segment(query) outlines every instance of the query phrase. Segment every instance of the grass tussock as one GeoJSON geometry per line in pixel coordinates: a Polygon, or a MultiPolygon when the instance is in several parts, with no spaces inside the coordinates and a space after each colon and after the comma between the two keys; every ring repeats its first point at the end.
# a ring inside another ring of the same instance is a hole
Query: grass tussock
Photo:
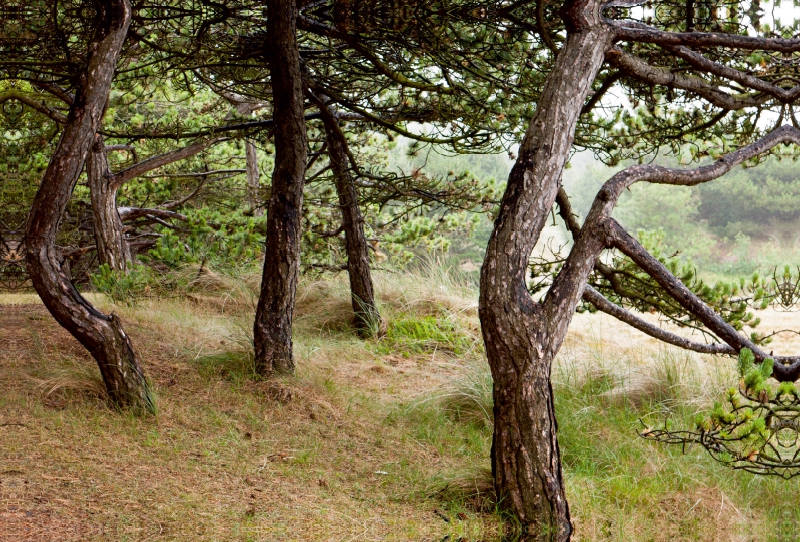
{"type": "Polygon", "coordinates": [[[457,371],[457,376],[447,382],[434,396],[441,406],[441,408],[455,419],[466,424],[473,424],[489,428],[493,427],[493,382],[488,366],[483,359],[471,359],[462,365],[455,367],[457,371]]]}
{"type": "Polygon", "coordinates": [[[499,514],[498,505],[491,470],[487,468],[478,468],[464,473],[460,473],[449,478],[438,482],[431,487],[431,497],[455,507],[478,512],[499,514]]]}
{"type": "Polygon", "coordinates": [[[70,400],[88,399],[97,402],[105,400],[106,396],[106,389],[102,377],[96,364],[90,361],[68,357],[62,360],[55,366],[47,369],[39,376],[31,376],[30,378],[45,402],[52,405],[57,404],[62,404],[70,400]]]}

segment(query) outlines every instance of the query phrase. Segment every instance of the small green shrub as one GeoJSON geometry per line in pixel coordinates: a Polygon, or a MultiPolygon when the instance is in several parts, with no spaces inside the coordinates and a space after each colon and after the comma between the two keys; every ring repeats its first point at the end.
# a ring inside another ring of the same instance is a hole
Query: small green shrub
{"type": "Polygon", "coordinates": [[[139,265],[133,267],[127,272],[112,270],[108,264],[102,264],[96,274],[91,275],[91,281],[95,289],[111,298],[115,302],[122,302],[129,305],[135,303],[137,297],[144,293],[149,285],[150,279],[150,271],[144,266],[139,265]]]}

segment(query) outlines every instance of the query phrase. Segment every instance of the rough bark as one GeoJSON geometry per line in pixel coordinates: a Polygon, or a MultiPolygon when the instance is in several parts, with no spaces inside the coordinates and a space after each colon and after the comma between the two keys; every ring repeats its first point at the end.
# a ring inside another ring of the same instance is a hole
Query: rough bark
{"type": "MultiPolygon", "coordinates": [[[[149,158],[115,174],[110,171],[107,152],[111,148],[105,146],[101,135],[97,134],[94,143],[90,148],[86,163],[87,177],[91,195],[95,237],[100,263],[109,265],[112,270],[123,272],[128,270],[133,261],[133,254],[124,233],[123,220],[136,218],[129,208],[117,208],[117,193],[124,184],[139,176],[169,164],[195,155],[223,139],[212,139],[202,140],[176,150],[149,158]]],[[[177,207],[198,193],[203,183],[195,191],[184,199],[164,205],[165,209],[177,207]]],[[[185,216],[152,209],[150,215],[162,213],[162,217],[186,220],[185,216]]]]}
{"type": "Polygon", "coordinates": [[[494,381],[494,430],[492,450],[492,467],[496,489],[501,505],[517,517],[530,540],[569,540],[572,530],[561,468],[550,374],[551,364],[566,332],[571,316],[558,321],[550,318],[528,293],[525,280],[529,257],[553,207],[562,173],[573,139],[578,118],[611,42],[612,32],[602,23],[597,2],[589,0],[568,3],[563,13],[569,32],[542,93],[537,112],[520,147],[519,157],[511,172],[481,271],[479,312],[486,351],[494,381]]]}
{"type": "Polygon", "coordinates": [[[254,216],[263,216],[263,209],[259,195],[260,193],[260,185],[257,153],[255,145],[249,141],[245,141],[246,161],[246,170],[247,186],[248,202],[254,216]]]}
{"type": "Polygon", "coordinates": [[[355,326],[363,336],[380,333],[382,326],[381,316],[376,303],[370,266],[369,249],[364,230],[364,220],[359,206],[356,188],[348,163],[348,155],[346,139],[334,115],[326,106],[322,104],[321,109],[326,132],[326,139],[331,169],[338,196],[344,234],[352,305],[355,316],[355,326]]]}
{"type": "Polygon", "coordinates": [[[92,205],[94,232],[98,256],[100,263],[108,265],[112,271],[126,272],[132,264],[132,257],[129,245],[125,238],[123,224],[116,205],[118,186],[114,181],[109,166],[107,153],[102,136],[97,135],[88,155],[86,165],[87,179],[90,190],[92,205]]]}
{"type": "Polygon", "coordinates": [[[265,376],[276,372],[289,373],[294,371],[292,351],[292,319],[299,269],[299,249],[301,230],[303,190],[307,156],[307,148],[301,71],[296,32],[297,7],[295,0],[269,0],[268,4],[267,43],[274,105],[273,109],[275,152],[275,164],[272,177],[272,189],[267,212],[267,233],[261,290],[254,325],[255,364],[258,373],[265,376]]]}
{"type": "Polygon", "coordinates": [[[130,23],[131,9],[128,0],[111,0],[95,4],[97,12],[96,33],[90,45],[87,64],[77,76],[77,90],[61,138],[45,172],[31,208],[26,235],[26,263],[32,282],[42,301],[57,321],[75,336],[90,352],[98,364],[111,400],[115,405],[143,412],[154,412],[151,393],[129,338],[114,315],[108,316],[97,310],[80,295],[65,273],[55,242],[60,220],[82,169],[104,110],[118,57],[130,23]]]}

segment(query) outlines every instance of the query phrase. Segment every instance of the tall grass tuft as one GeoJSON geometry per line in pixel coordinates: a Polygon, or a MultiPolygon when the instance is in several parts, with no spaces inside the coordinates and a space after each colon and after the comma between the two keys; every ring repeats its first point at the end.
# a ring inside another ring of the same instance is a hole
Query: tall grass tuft
{"type": "Polygon", "coordinates": [[[489,428],[493,427],[493,380],[487,363],[481,359],[468,359],[464,365],[458,365],[459,376],[448,383],[439,391],[435,395],[444,410],[460,422],[474,424],[489,428]]]}
{"type": "Polygon", "coordinates": [[[56,396],[68,394],[83,396],[94,399],[102,399],[107,397],[106,388],[98,367],[94,363],[69,357],[63,359],[60,365],[49,369],[42,377],[32,379],[45,400],[51,399],[56,396]]]}

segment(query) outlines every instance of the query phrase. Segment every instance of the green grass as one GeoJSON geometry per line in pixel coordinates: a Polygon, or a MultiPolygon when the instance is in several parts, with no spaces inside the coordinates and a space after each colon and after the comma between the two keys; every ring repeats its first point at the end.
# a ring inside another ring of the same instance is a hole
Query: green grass
{"type": "Polygon", "coordinates": [[[240,383],[246,380],[250,380],[255,379],[257,375],[252,352],[241,350],[235,350],[231,351],[225,351],[200,357],[195,360],[195,364],[199,373],[207,379],[224,378],[236,383],[240,383]]]}
{"type": "Polygon", "coordinates": [[[397,314],[389,320],[385,336],[375,341],[375,351],[380,354],[399,354],[407,357],[414,354],[427,353],[439,351],[450,353],[456,355],[463,355],[475,346],[475,340],[461,330],[454,317],[450,315],[444,314],[438,316],[424,315],[397,314]]]}

